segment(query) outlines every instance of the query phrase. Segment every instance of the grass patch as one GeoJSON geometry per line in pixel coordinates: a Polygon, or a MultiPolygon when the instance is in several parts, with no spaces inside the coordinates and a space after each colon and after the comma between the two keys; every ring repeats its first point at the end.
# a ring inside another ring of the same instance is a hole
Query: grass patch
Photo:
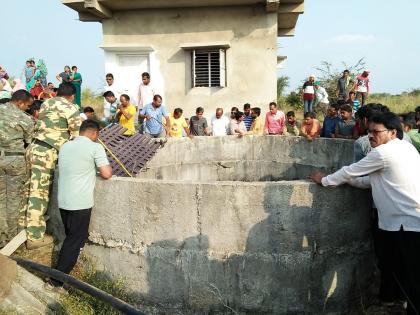
{"type": "MultiPolygon", "coordinates": [[[[79,262],[71,274],[82,281],[87,283],[112,295],[113,296],[133,305],[135,304],[135,300],[131,294],[126,291],[125,286],[125,282],[123,278],[115,279],[111,279],[106,273],[97,270],[91,260],[82,255],[79,259],[80,263],[79,262]]],[[[81,291],[71,288],[69,291],[69,295],[63,297],[60,302],[65,310],[58,314],[60,315],[116,315],[121,313],[108,304],[97,299],[81,291]]]]}
{"type": "Polygon", "coordinates": [[[380,103],[389,107],[392,112],[398,113],[404,113],[412,111],[418,106],[420,106],[420,95],[413,93],[405,93],[400,95],[378,94],[371,94],[368,98],[368,103],[380,103]]]}

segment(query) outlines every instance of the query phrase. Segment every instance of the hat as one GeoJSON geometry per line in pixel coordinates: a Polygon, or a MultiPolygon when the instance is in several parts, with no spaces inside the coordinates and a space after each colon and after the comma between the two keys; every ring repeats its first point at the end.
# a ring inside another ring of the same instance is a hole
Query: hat
{"type": "Polygon", "coordinates": [[[319,81],[315,81],[314,84],[316,86],[320,86],[321,84],[321,82],[319,81]]]}
{"type": "Polygon", "coordinates": [[[315,75],[310,75],[309,78],[314,78],[315,80],[315,75]]]}

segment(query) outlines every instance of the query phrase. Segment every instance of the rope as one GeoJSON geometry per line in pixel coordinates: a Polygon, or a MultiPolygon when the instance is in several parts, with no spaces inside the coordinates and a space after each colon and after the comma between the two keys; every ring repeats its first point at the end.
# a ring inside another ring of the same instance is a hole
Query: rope
{"type": "Polygon", "coordinates": [[[133,176],[127,169],[124,165],[111,150],[112,149],[109,149],[103,141],[98,138],[99,143],[108,151],[111,156],[124,171],[129,177],[133,177],[133,176]]]}

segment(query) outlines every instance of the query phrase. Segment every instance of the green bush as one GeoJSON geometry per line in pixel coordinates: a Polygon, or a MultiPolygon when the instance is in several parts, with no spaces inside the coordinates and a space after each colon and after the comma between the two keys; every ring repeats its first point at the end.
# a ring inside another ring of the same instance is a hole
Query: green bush
{"type": "Polygon", "coordinates": [[[291,107],[295,109],[302,109],[303,107],[303,103],[300,92],[298,91],[292,91],[286,98],[286,103],[291,107]]]}

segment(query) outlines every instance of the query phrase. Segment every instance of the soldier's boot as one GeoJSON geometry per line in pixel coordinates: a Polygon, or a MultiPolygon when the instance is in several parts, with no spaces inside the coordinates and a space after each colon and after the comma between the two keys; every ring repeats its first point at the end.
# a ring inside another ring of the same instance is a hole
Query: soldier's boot
{"type": "Polygon", "coordinates": [[[52,236],[48,235],[45,234],[43,238],[39,240],[29,240],[29,238],[26,242],[26,248],[29,250],[35,249],[50,245],[51,244],[55,241],[54,240],[52,236]]]}

